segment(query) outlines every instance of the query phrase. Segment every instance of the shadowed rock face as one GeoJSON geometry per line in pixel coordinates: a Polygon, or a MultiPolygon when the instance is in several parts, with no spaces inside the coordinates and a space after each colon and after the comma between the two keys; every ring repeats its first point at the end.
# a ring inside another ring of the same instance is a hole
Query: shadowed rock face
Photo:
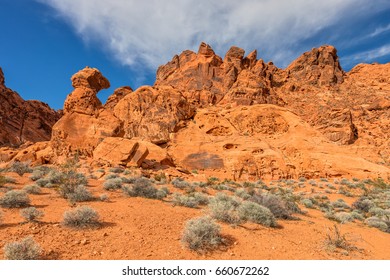
{"type": "Polygon", "coordinates": [[[61,114],[53,110],[45,103],[37,101],[25,101],[15,92],[5,86],[5,78],[2,70],[0,67],[0,146],[18,146],[27,142],[32,142],[45,141],[50,139],[52,126],[59,119],[61,114]]]}

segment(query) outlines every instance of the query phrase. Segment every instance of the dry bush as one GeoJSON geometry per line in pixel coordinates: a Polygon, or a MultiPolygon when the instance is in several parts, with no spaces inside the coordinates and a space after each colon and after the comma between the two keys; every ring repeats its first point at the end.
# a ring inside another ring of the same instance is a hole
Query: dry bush
{"type": "Polygon", "coordinates": [[[44,212],[35,208],[36,207],[30,207],[23,209],[20,211],[20,215],[28,222],[35,222],[44,216],[44,212]]]}
{"type": "Polygon", "coordinates": [[[66,211],[64,214],[62,224],[67,227],[78,229],[91,228],[95,228],[99,226],[100,226],[99,215],[97,211],[88,206],[80,206],[73,210],[66,211]]]}
{"type": "Polygon", "coordinates": [[[7,192],[4,196],[0,198],[0,206],[1,206],[5,208],[20,208],[28,206],[30,204],[30,200],[26,192],[25,191],[13,190],[12,190],[7,192]]]}
{"type": "Polygon", "coordinates": [[[35,260],[39,259],[40,256],[42,251],[40,246],[35,242],[31,236],[29,236],[19,242],[15,242],[7,243],[4,247],[3,249],[4,253],[4,258],[8,260],[35,260]]]}

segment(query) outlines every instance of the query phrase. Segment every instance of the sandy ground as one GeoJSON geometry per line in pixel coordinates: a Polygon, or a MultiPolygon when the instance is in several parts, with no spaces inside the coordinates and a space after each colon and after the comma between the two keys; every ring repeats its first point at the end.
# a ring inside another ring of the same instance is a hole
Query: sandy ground
{"type": "MultiPolygon", "coordinates": [[[[199,254],[184,248],[180,240],[186,220],[204,215],[206,210],[174,206],[167,200],[163,201],[141,198],[125,197],[121,191],[108,192],[103,189],[104,180],[90,179],[88,188],[96,196],[105,193],[109,194],[109,201],[97,201],[78,203],[76,205],[88,205],[99,212],[103,225],[99,229],[76,230],[66,228],[61,225],[64,212],[75,207],[59,196],[55,190],[44,188],[42,194],[30,196],[32,206],[44,211],[45,215],[39,223],[25,223],[19,213],[20,209],[1,209],[4,215],[3,222],[0,226],[0,248],[9,242],[19,240],[30,235],[40,244],[44,252],[42,259],[74,259],[78,260],[89,259],[184,259],[265,259],[269,260],[332,259],[390,259],[390,234],[369,227],[360,222],[355,222],[341,225],[322,217],[323,213],[318,210],[308,209],[306,215],[295,215],[301,220],[278,220],[279,228],[270,228],[250,223],[234,227],[221,223],[222,233],[228,244],[218,250],[203,254],[199,254]],[[357,249],[353,250],[331,250],[325,244],[326,232],[336,224],[357,249]]],[[[15,190],[33,182],[27,177],[31,174],[25,174],[22,178],[12,172],[7,175],[16,179],[15,190]]],[[[4,258],[3,250],[0,250],[0,259],[4,258]]]]}

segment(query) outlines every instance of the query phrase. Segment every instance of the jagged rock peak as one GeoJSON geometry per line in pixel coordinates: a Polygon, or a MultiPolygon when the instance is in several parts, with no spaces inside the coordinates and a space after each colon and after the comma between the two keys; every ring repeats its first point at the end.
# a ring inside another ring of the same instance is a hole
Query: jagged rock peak
{"type": "Polygon", "coordinates": [[[215,53],[213,49],[212,49],[210,45],[209,45],[204,42],[202,42],[199,47],[198,52],[199,55],[203,55],[207,57],[215,55],[215,53]]]}
{"type": "Polygon", "coordinates": [[[288,66],[286,70],[290,73],[292,77],[301,80],[306,80],[309,84],[313,85],[326,86],[332,85],[343,82],[344,72],[341,67],[339,61],[336,48],[328,45],[325,45],[318,48],[314,48],[310,51],[306,52],[288,66]]]}
{"type": "Polygon", "coordinates": [[[90,88],[96,90],[96,92],[100,91],[101,89],[105,89],[110,87],[110,84],[108,80],[103,76],[99,70],[95,68],[90,68],[88,66],[78,72],[71,77],[72,85],[75,88],[90,88]]]}
{"type": "Polygon", "coordinates": [[[234,46],[232,46],[228,51],[225,56],[225,60],[235,59],[239,59],[241,60],[244,56],[246,51],[241,48],[234,46]]]}

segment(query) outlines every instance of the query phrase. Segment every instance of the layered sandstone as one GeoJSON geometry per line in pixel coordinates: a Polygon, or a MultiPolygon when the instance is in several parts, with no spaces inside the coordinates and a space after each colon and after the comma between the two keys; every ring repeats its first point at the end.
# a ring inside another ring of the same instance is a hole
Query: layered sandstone
{"type": "Polygon", "coordinates": [[[22,99],[18,93],[6,87],[4,75],[0,67],[0,146],[19,146],[25,143],[31,142],[46,141],[50,139],[51,133],[51,129],[54,124],[60,117],[60,113],[52,109],[45,103],[37,101],[26,101],[22,99]]]}

